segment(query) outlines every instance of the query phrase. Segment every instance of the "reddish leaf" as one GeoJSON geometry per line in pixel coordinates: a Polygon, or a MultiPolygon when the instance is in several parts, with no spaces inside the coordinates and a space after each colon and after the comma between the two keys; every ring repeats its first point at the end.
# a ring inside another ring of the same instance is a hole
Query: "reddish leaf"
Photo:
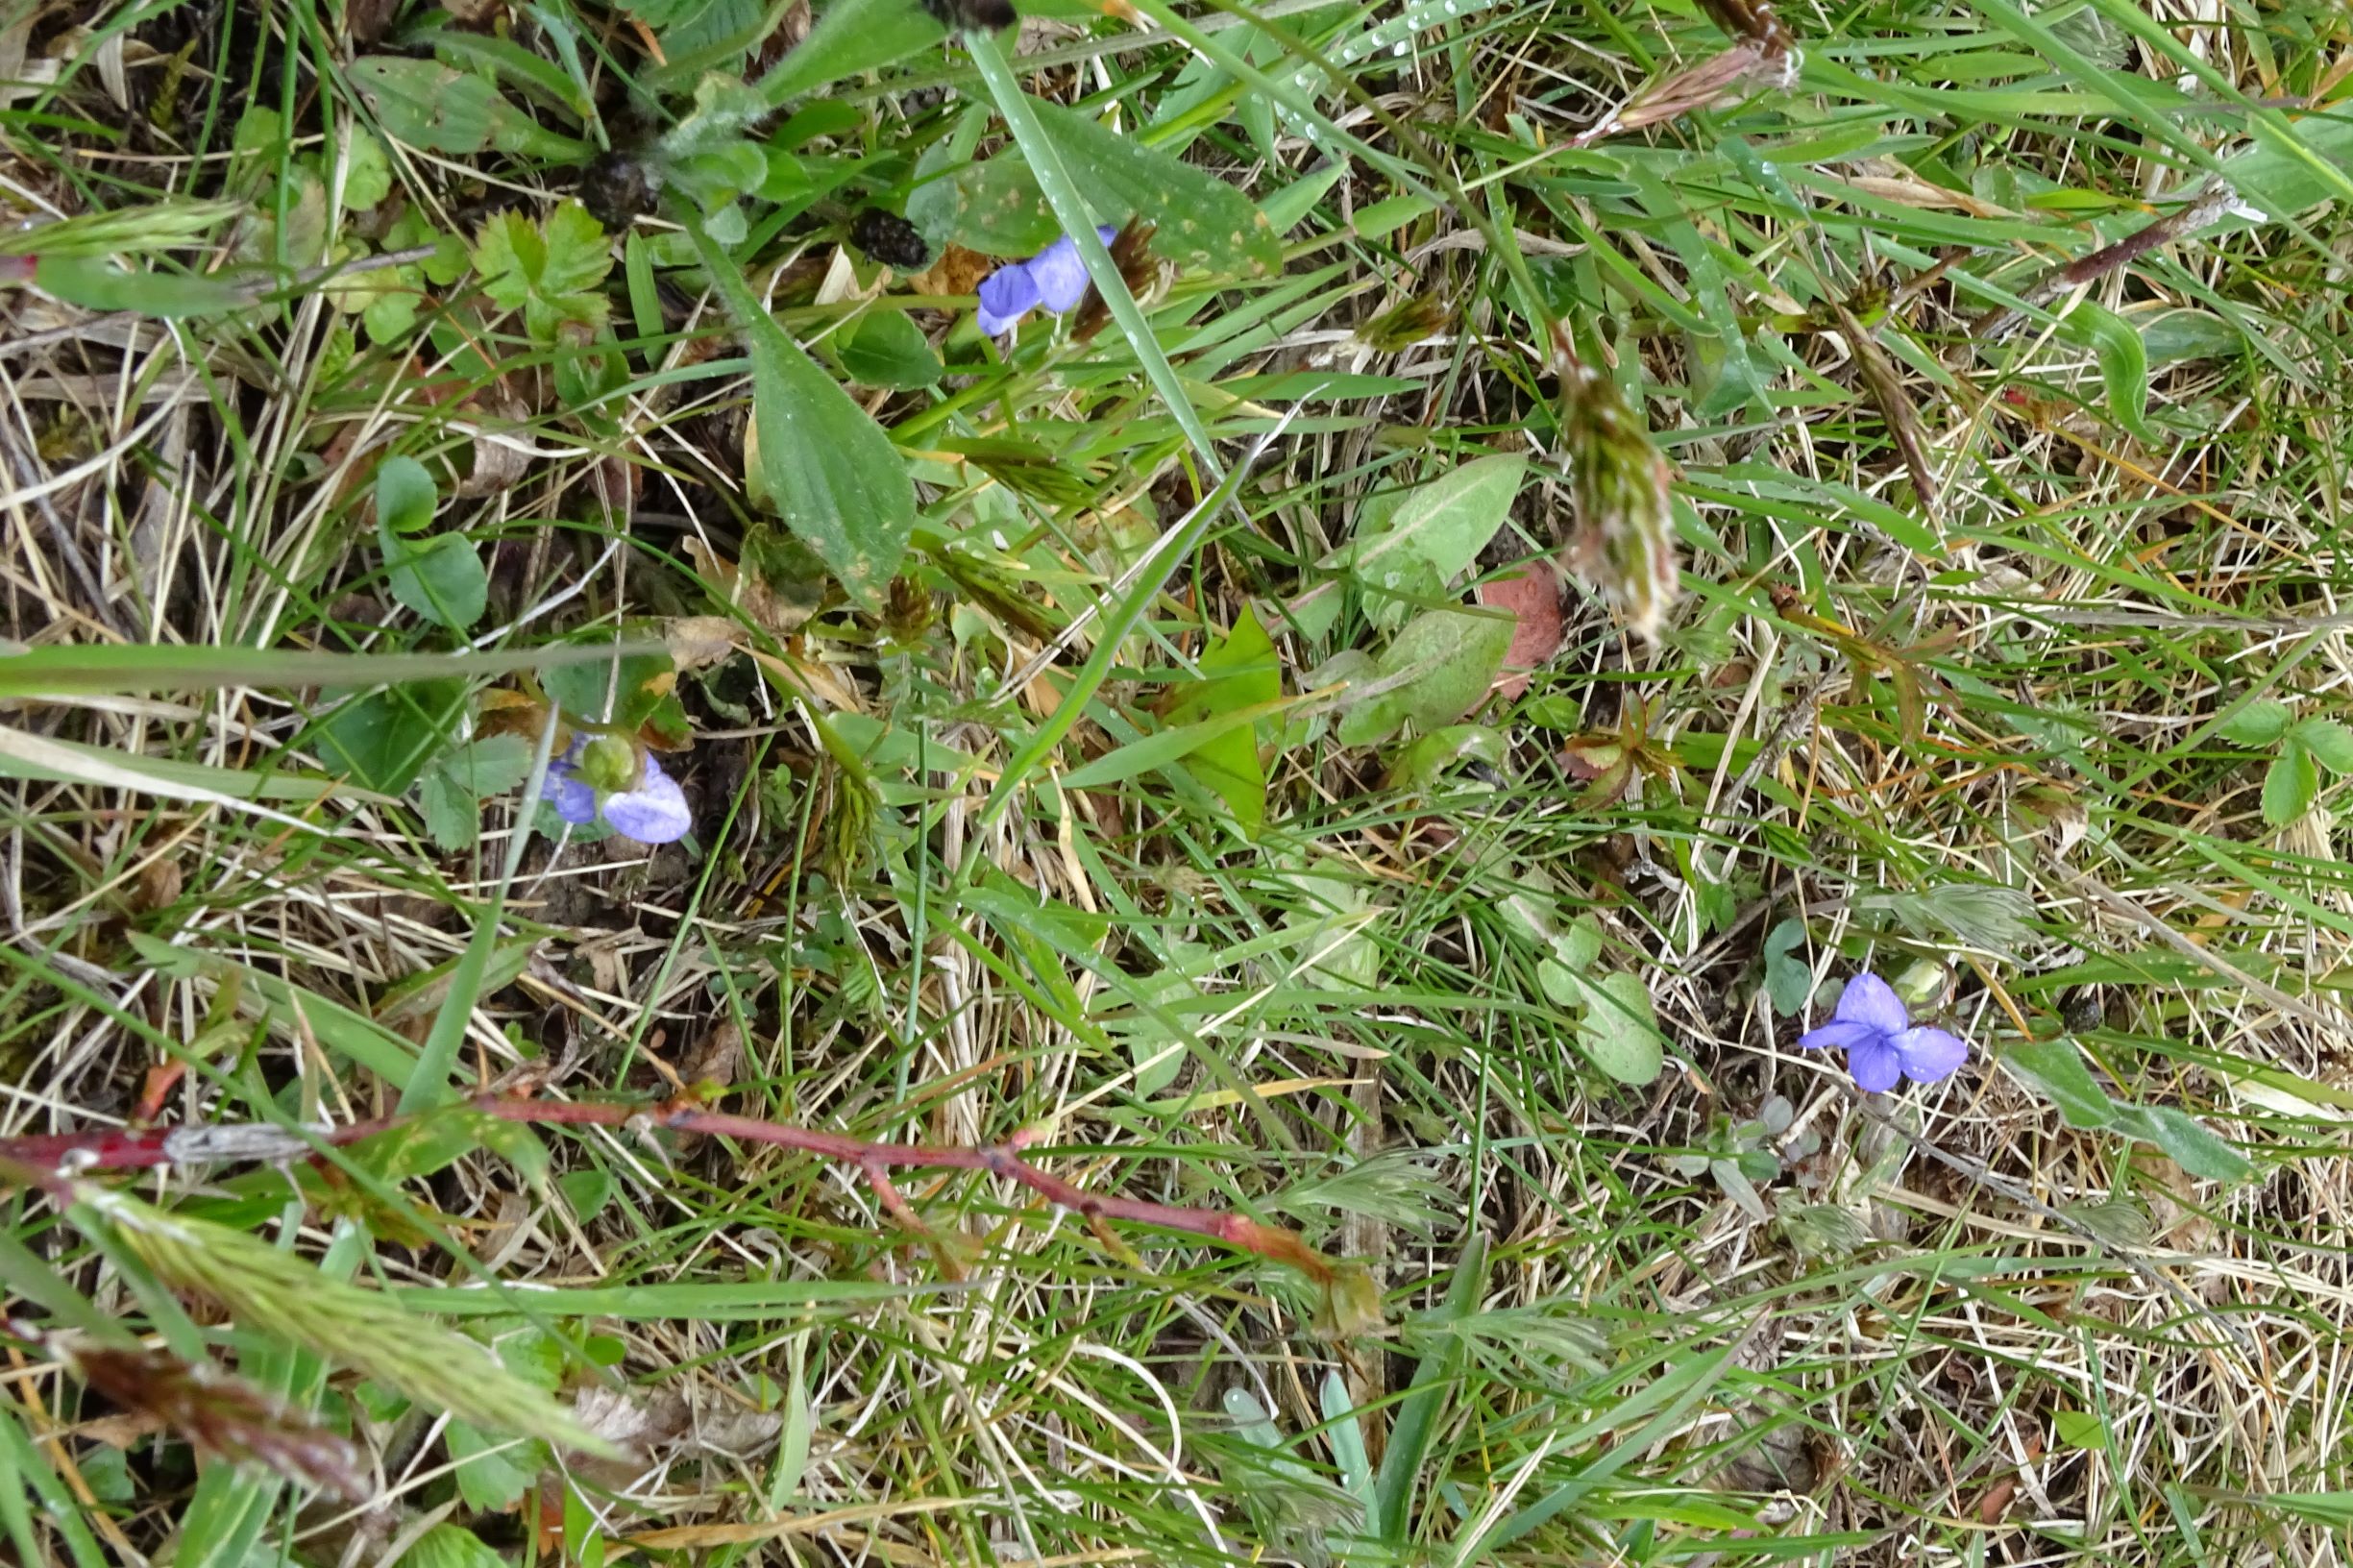
{"type": "Polygon", "coordinates": [[[1483,606],[1507,611],[1515,617],[1516,628],[1504,662],[1505,674],[1494,688],[1507,702],[1524,694],[1531,682],[1530,673],[1542,667],[1557,652],[1562,643],[1563,625],[1557,581],[1548,567],[1540,564],[1479,585],[1475,597],[1483,606]]]}

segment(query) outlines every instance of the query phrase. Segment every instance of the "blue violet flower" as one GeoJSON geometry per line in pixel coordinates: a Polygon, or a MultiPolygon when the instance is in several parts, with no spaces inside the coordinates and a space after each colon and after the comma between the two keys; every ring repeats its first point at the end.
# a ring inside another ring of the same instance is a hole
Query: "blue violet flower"
{"type": "Polygon", "coordinates": [[[1833,1020],[1803,1035],[1797,1043],[1804,1049],[1844,1048],[1848,1054],[1848,1067],[1858,1088],[1874,1092],[1891,1090],[1904,1077],[1922,1083],[1939,1081],[1954,1073],[1968,1057],[1968,1042],[1945,1029],[1911,1024],[1905,1005],[1887,982],[1867,970],[1849,980],[1834,1010],[1833,1020]]]}
{"type": "MultiPolygon", "coordinates": [[[[1040,306],[1056,314],[1064,314],[1082,303],[1090,282],[1073,238],[1066,234],[1028,260],[1005,263],[978,285],[978,322],[984,333],[995,337],[1008,333],[1027,311],[1040,306]]],[[[1116,228],[1105,226],[1095,230],[1100,240],[1107,245],[1117,235],[1116,228]]]]}
{"type": "Polygon", "coordinates": [[[683,837],[692,824],[692,816],[680,788],[650,754],[641,758],[637,747],[619,738],[576,736],[564,754],[550,763],[546,796],[558,817],[571,824],[584,826],[601,821],[615,833],[646,845],[664,845],[683,837]]]}

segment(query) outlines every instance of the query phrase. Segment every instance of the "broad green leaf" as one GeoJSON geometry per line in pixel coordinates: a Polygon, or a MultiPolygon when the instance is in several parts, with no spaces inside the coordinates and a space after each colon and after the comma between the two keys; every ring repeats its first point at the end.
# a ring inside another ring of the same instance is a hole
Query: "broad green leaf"
{"type": "Polygon", "coordinates": [[[2247,128],[2255,145],[2224,161],[2223,171],[2237,196],[2274,220],[2289,219],[2325,202],[2346,199],[2347,168],[2353,168],[2353,120],[2338,110],[2287,120],[2260,114],[2251,118],[2247,128]]]}
{"type": "Polygon", "coordinates": [[[2194,1118],[2171,1107],[2117,1106],[2113,1124],[2117,1129],[2157,1145],[2189,1174],[2202,1179],[2227,1182],[2243,1180],[2253,1173],[2253,1166],[2243,1155],[2194,1118]]]}
{"type": "Polygon", "coordinates": [[[533,1440],[494,1437],[466,1422],[452,1420],[445,1429],[444,1437],[453,1465],[453,1478],[468,1508],[478,1511],[503,1511],[513,1507],[544,1468],[547,1457],[544,1445],[533,1440]]]}
{"type": "Polygon", "coordinates": [[[1360,520],[1359,536],[1347,555],[1349,568],[1368,592],[1365,614],[1385,630],[1403,623],[1413,607],[1400,593],[1422,597],[1448,584],[1470,566],[1502,527],[1525,478],[1528,461],[1515,453],[1479,458],[1408,493],[1385,511],[1385,520],[1368,532],[1360,520]]]}
{"type": "MultiPolygon", "coordinates": [[[[1245,604],[1230,631],[1205,651],[1198,662],[1205,680],[1171,709],[1170,722],[1181,724],[1278,702],[1282,695],[1282,675],[1276,649],[1252,608],[1245,604]]],[[[1187,764],[1189,771],[1224,802],[1246,838],[1255,838],[1264,824],[1266,780],[1261,757],[1259,728],[1255,724],[1212,735],[1196,747],[1187,764]]]]}
{"type": "Polygon", "coordinates": [[[454,1525],[435,1525],[400,1558],[401,1568],[506,1568],[503,1556],[481,1542],[472,1531],[454,1525]]]}
{"type": "Polygon", "coordinates": [[[525,110],[504,99],[489,80],[431,61],[394,56],[368,56],[353,61],[347,71],[353,86],[370,106],[392,139],[426,150],[463,156],[494,148],[520,156],[565,161],[584,160],[595,150],[576,139],[547,132],[525,110]]]}
{"type": "Polygon", "coordinates": [[[1606,975],[1591,987],[1584,1017],[1577,1035],[1577,1047],[1604,1071],[1623,1083],[1637,1087],[1654,1081],[1663,1065],[1663,1047],[1647,988],[1637,975],[1622,971],[1606,975]]]}
{"type": "Polygon", "coordinates": [[[1376,746],[1409,723],[1424,734],[1459,720],[1485,697],[1508,649],[1515,626],[1509,618],[1458,609],[1428,610],[1408,625],[1378,663],[1376,679],[1401,678],[1404,683],[1345,714],[1338,727],[1338,739],[1346,746],[1376,746]]]}
{"type": "Polygon", "coordinates": [[[455,854],[469,851],[478,841],[480,808],[477,798],[457,789],[444,772],[437,770],[428,772],[419,783],[419,808],[433,844],[445,853],[455,854]]]}
{"type": "Polygon", "coordinates": [[[341,197],[345,210],[356,212],[374,208],[389,196],[392,186],[392,171],[382,145],[374,135],[355,125],[351,131],[344,166],[341,197]]]}
{"type": "Polygon", "coordinates": [[[746,336],[753,372],[757,458],[770,495],[787,526],[823,560],[855,604],[879,610],[884,591],[897,570],[915,522],[915,499],[903,459],[886,433],[770,316],[722,249],[692,223],[688,224],[709,273],[746,336]]]}
{"type": "Polygon", "coordinates": [[[2285,735],[2293,721],[2293,712],[2287,703],[2273,699],[2259,699],[2248,703],[2218,726],[2218,734],[2234,744],[2246,747],[2263,747],[2276,743],[2285,735]]]}
{"type": "Polygon", "coordinates": [[[1813,970],[1794,954],[1804,943],[1805,928],[1802,919],[1792,916],[1781,920],[1768,932],[1763,948],[1766,994],[1777,1017],[1792,1017],[1802,1009],[1813,985],[1813,970]]]}
{"type": "Polygon", "coordinates": [[[462,793],[478,797],[498,795],[520,785],[529,773],[536,747],[520,735],[504,734],[476,740],[443,759],[440,769],[462,793]]]}
{"type": "Polygon", "coordinates": [[[2108,1126],[2115,1120],[2118,1109],[2102,1090],[2072,1042],[2063,1038],[2047,1041],[2020,1041],[2007,1045],[1999,1059],[2005,1068],[2054,1104],[2070,1126],[2088,1129],[2108,1126]]]}
{"type": "Polygon", "coordinates": [[[819,17],[805,38],[756,85],[758,92],[772,105],[780,105],[787,99],[839,80],[888,65],[940,42],[947,30],[921,6],[903,0],[835,0],[819,17]]]}
{"type": "Polygon", "coordinates": [[[918,186],[907,201],[906,217],[934,248],[952,243],[987,256],[1024,258],[1049,246],[1060,233],[1054,215],[1030,170],[1016,158],[1000,157],[965,167],[918,186]]]}
{"type": "Polygon", "coordinates": [[[384,528],[379,535],[386,557],[388,588],[400,603],[429,620],[454,630],[465,630],[480,619],[487,606],[488,577],[478,551],[460,535],[447,533],[422,543],[403,539],[384,528]]]}
{"type": "Polygon", "coordinates": [[[2147,399],[2147,360],[2141,337],[2126,322],[2105,307],[2086,299],[2077,302],[2061,322],[2061,335],[2092,349],[2099,365],[2110,413],[2120,427],[2143,440],[2155,440],[2145,422],[2147,399]]]}
{"type": "Polygon", "coordinates": [[[569,718],[588,723],[611,724],[625,730],[636,728],[651,717],[671,688],[672,661],[667,653],[636,653],[601,665],[585,664],[551,673],[542,679],[543,690],[569,718]]]}
{"type": "Polygon", "coordinates": [[[457,681],[430,681],[366,696],[340,704],[312,730],[311,742],[325,767],[347,774],[365,787],[392,796],[404,795],[426,766],[446,745],[463,703],[466,689],[457,681]]]}
{"type": "Polygon", "coordinates": [[[2106,1431],[2100,1418],[2096,1412],[2077,1410],[2057,1410],[2052,1415],[2053,1433],[2064,1447],[2083,1451],[2096,1451],[2107,1447],[2106,1431]]]}
{"type": "Polygon", "coordinates": [[[1463,724],[1446,726],[1419,737],[1403,748],[1391,762],[1387,784],[1394,789],[1418,790],[1431,788],[1454,766],[1470,759],[1499,767],[1507,757],[1510,744],[1504,732],[1490,725],[1463,724]]]}
{"type": "Polygon", "coordinates": [[[2353,772],[2353,731],[2338,721],[2316,718],[2304,721],[2294,726],[2292,732],[2292,740],[2310,752],[2317,763],[2334,774],[2342,776],[2353,772]]]}
{"type": "Polygon", "coordinates": [[[944,366],[923,332],[904,311],[875,309],[861,319],[851,336],[837,350],[844,372],[858,385],[909,391],[933,385],[943,377],[944,366]]]}
{"type": "Polygon", "coordinates": [[[429,472],[413,458],[397,455],[385,458],[377,469],[374,491],[379,526],[404,536],[420,532],[430,525],[437,502],[437,490],[429,472]]]}
{"type": "Polygon", "coordinates": [[[1269,222],[1241,191],[1206,171],[1114,131],[1091,115],[1033,99],[1030,107],[1099,222],[1117,226],[1138,215],[1157,225],[1151,244],[1153,255],[1175,261],[1184,271],[1268,278],[1282,271],[1281,246],[1269,222]]]}
{"type": "Polygon", "coordinates": [[[2313,754],[2292,736],[2267,772],[2262,792],[2262,815],[2271,826],[2284,826],[2303,816],[2318,796],[2318,775],[2313,754]]]}

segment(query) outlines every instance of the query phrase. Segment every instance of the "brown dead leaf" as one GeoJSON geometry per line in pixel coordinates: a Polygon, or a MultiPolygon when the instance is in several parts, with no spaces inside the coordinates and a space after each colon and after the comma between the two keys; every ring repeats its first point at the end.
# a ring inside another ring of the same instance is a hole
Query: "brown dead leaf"
{"type": "Polygon", "coordinates": [[[1507,701],[1518,698],[1531,685],[1531,673],[1546,665],[1561,647],[1563,625],[1558,583],[1550,567],[1540,563],[1509,576],[1479,584],[1475,594],[1480,604],[1508,612],[1515,618],[1515,630],[1494,691],[1507,701]]]}
{"type": "Polygon", "coordinates": [[[681,674],[695,672],[723,662],[735,651],[736,625],[726,618],[716,616],[680,617],[670,622],[665,631],[668,649],[674,670],[681,674]]]}
{"type": "Polygon", "coordinates": [[[931,267],[910,280],[917,292],[925,295],[957,296],[974,293],[981,282],[997,268],[997,260],[950,243],[945,246],[931,267]]]}

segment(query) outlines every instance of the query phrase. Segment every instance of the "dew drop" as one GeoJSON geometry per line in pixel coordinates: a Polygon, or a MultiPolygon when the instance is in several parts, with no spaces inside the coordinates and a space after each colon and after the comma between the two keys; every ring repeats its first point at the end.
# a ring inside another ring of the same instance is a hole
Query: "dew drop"
{"type": "Polygon", "coordinates": [[[1401,40],[1395,44],[1392,53],[1396,58],[1405,58],[1409,52],[1409,46],[1407,41],[1401,40]]]}

